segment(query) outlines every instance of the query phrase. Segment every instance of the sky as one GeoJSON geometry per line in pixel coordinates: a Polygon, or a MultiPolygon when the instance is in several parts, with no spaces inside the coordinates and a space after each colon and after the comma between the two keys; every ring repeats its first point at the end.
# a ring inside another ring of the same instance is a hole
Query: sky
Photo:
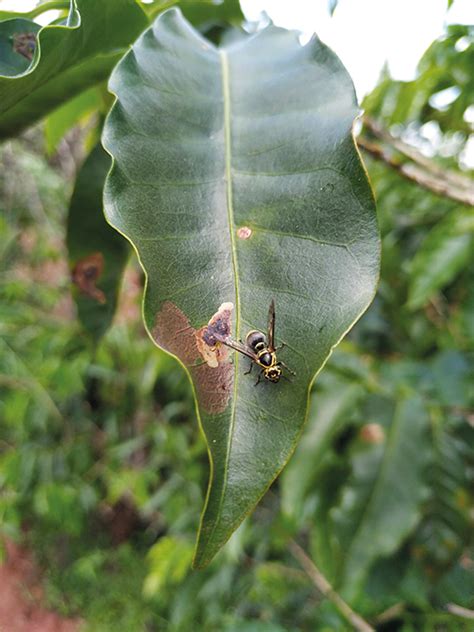
{"type": "Polygon", "coordinates": [[[332,18],[328,11],[328,0],[241,0],[241,5],[248,19],[257,21],[264,10],[276,25],[299,30],[304,34],[303,41],[308,40],[313,32],[337,53],[353,78],[359,99],[369,92],[376,84],[384,63],[388,63],[392,76],[400,80],[410,80],[414,78],[417,63],[423,53],[433,40],[442,34],[445,23],[474,23],[474,0],[455,0],[450,11],[446,14],[447,0],[340,0],[332,18]]]}

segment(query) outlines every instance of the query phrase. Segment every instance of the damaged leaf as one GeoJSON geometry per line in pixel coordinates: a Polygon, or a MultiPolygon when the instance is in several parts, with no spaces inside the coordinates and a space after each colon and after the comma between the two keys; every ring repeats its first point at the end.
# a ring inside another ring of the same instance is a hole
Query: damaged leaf
{"type": "Polygon", "coordinates": [[[104,216],[102,199],[104,182],[111,163],[109,156],[99,144],[87,158],[79,172],[69,208],[67,231],[67,242],[72,282],[75,288],[74,296],[77,306],[79,318],[85,328],[95,340],[99,339],[110,325],[115,313],[122,276],[129,254],[130,248],[125,239],[110,227],[104,216]]]}
{"type": "Polygon", "coordinates": [[[49,112],[87,88],[105,80],[128,46],[148,24],[145,13],[134,0],[102,0],[98,3],[87,0],[70,0],[69,14],[65,24],[53,24],[42,27],[33,21],[22,18],[17,18],[0,22],[0,138],[11,137],[49,112]]]}
{"type": "Polygon", "coordinates": [[[335,346],[368,306],[375,292],[379,266],[379,245],[373,196],[352,136],[352,124],[358,111],[351,79],[335,55],[316,38],[301,47],[296,33],[271,26],[222,50],[204,40],[175,9],[163,13],[135,44],[113,72],[110,88],[118,98],[104,129],[103,142],[115,161],[104,190],[107,219],[135,245],[148,280],[143,309],[147,328],[155,342],[182,361],[194,385],[198,415],[208,446],[211,463],[210,481],[195,554],[194,566],[205,566],[253,508],[288,461],[305,423],[310,385],[335,346]],[[251,328],[266,332],[268,307],[273,298],[276,308],[275,345],[286,344],[277,354],[297,375],[274,384],[266,381],[255,387],[255,377],[244,374],[248,367],[247,358],[230,350],[228,358],[207,362],[202,355],[202,341],[211,336],[219,306],[230,302],[235,307],[223,326],[230,324],[232,338],[243,340],[251,328]]]}

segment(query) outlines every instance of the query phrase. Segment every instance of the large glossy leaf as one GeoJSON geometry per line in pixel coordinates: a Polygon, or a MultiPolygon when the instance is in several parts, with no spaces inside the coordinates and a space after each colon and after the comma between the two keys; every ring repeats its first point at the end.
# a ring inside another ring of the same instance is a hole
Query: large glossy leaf
{"type": "Polygon", "coordinates": [[[205,566],[260,499],[290,457],[305,422],[309,387],[333,348],[371,302],[378,276],[379,248],[373,197],[350,131],[357,111],[352,83],[340,61],[316,38],[302,48],[295,33],[272,27],[229,48],[217,49],[195,32],[176,9],[163,13],[136,43],[114,71],[110,86],[118,99],[104,130],[104,144],[115,160],[105,190],[106,216],[135,246],[148,279],[143,312],[148,330],[156,343],[181,360],[188,370],[194,386],[199,417],[207,440],[211,462],[211,475],[195,558],[196,566],[205,566]],[[276,302],[276,339],[287,346],[278,355],[297,375],[290,381],[254,385],[255,376],[243,375],[249,362],[233,352],[213,368],[204,362],[197,345],[197,334],[224,302],[234,304],[231,327],[234,338],[243,338],[251,328],[265,329],[270,300],[276,302]]]}
{"type": "Polygon", "coordinates": [[[74,295],[80,320],[94,341],[98,340],[109,326],[115,313],[119,289],[123,273],[130,251],[127,241],[109,226],[105,220],[102,202],[104,182],[111,163],[110,157],[99,144],[90,154],[80,170],[70,204],[67,228],[67,245],[74,286],[74,295]]]}
{"type": "Polygon", "coordinates": [[[126,48],[148,24],[146,16],[135,0],[72,0],[66,25],[49,25],[40,29],[32,20],[17,19],[0,22],[0,52],[3,58],[8,53],[10,61],[8,71],[0,61],[0,138],[14,135],[84,89],[107,78],[111,70],[124,53],[126,48]]]}

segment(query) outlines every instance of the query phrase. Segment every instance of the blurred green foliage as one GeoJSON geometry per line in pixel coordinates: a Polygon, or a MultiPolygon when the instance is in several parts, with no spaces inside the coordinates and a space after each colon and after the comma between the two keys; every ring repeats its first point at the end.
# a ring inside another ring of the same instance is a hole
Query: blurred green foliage
{"type": "MultiPolygon", "coordinates": [[[[351,630],[331,602],[319,594],[288,551],[289,538],[299,539],[317,565],[354,609],[380,630],[471,630],[471,623],[448,612],[448,603],[474,608],[473,534],[474,407],[472,387],[474,344],[474,294],[472,232],[472,209],[418,187],[375,159],[366,160],[377,198],[383,241],[383,265],[379,292],[372,306],[332,357],[315,385],[309,423],[289,466],[256,511],[206,570],[192,573],[189,563],[207,480],[207,453],[196,423],[191,392],[182,368],[151,344],[143,331],[138,306],[142,282],[136,261],[127,267],[116,319],[96,349],[91,349],[72,302],[65,241],[68,201],[73,188],[66,148],[46,161],[37,129],[21,140],[5,143],[0,150],[0,530],[6,537],[27,539],[45,570],[47,604],[65,615],[80,615],[89,631],[136,630],[259,632],[351,630]],[[386,622],[381,614],[396,606],[386,622]]],[[[464,116],[472,93],[473,29],[455,26],[424,55],[418,79],[405,85],[385,77],[364,104],[368,113],[394,132],[426,148],[425,125],[437,126],[439,138],[429,146],[435,163],[457,169],[470,132],[464,116]],[[454,82],[461,92],[448,108],[436,110],[431,96],[454,82]]]]}

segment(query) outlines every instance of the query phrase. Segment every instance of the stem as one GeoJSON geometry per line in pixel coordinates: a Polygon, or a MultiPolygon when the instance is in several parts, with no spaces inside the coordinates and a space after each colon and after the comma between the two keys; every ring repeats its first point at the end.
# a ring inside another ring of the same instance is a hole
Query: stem
{"type": "Polygon", "coordinates": [[[469,206],[474,206],[474,185],[471,184],[470,189],[461,188],[452,183],[452,182],[434,175],[418,164],[410,163],[403,163],[393,157],[388,149],[382,145],[368,140],[363,137],[359,136],[357,140],[358,146],[375,158],[385,163],[394,169],[403,177],[416,183],[420,186],[438,195],[446,197],[469,206]]]}
{"type": "Polygon", "coordinates": [[[445,608],[451,613],[457,616],[468,619],[474,620],[474,611],[463,607],[453,603],[448,603],[445,608]]]}
{"type": "MultiPolygon", "coordinates": [[[[156,15],[177,4],[180,0],[159,0],[157,5],[154,3],[150,4],[146,4],[140,3],[142,7],[147,14],[150,19],[153,19],[156,15]]],[[[214,0],[200,0],[200,3],[204,5],[214,5],[214,0]]],[[[194,2],[194,0],[181,0],[181,4],[185,4],[186,1],[190,2],[194,2]]]]}
{"type": "Polygon", "coordinates": [[[364,619],[350,608],[350,607],[333,588],[306,553],[294,540],[290,540],[289,545],[289,549],[291,553],[300,564],[317,589],[321,593],[335,605],[339,611],[354,628],[360,632],[375,632],[374,628],[369,625],[364,619]]]}
{"type": "Polygon", "coordinates": [[[45,12],[51,10],[58,10],[69,9],[70,6],[70,2],[66,0],[50,0],[35,7],[30,11],[26,13],[20,13],[19,16],[27,17],[32,19],[45,12]]]}
{"type": "Polygon", "coordinates": [[[454,171],[450,170],[444,168],[425,156],[415,148],[398,138],[394,136],[387,130],[383,128],[380,124],[369,117],[365,116],[363,119],[364,126],[375,136],[382,141],[391,145],[394,149],[422,167],[438,178],[448,181],[453,185],[468,190],[472,190],[473,184],[470,178],[454,171]]]}

